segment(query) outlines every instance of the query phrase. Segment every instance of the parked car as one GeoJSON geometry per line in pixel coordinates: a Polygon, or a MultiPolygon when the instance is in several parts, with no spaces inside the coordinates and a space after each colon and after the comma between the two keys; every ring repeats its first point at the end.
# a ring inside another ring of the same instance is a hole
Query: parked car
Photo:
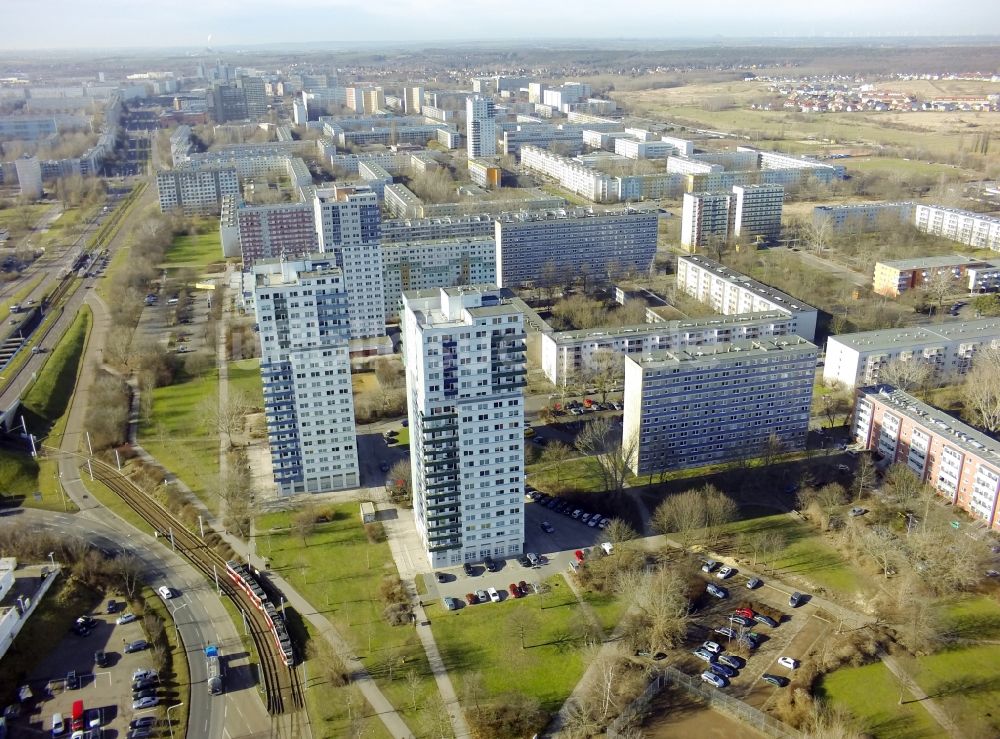
{"type": "Polygon", "coordinates": [[[753,617],[756,622],[764,624],[772,628],[776,628],[779,626],[779,622],[773,618],[769,616],[762,614],[757,614],[753,617]]]}
{"type": "Polygon", "coordinates": [[[583,514],[583,510],[581,509],[574,509],[571,515],[572,519],[579,519],[582,514],[583,514]]]}
{"type": "Polygon", "coordinates": [[[524,568],[531,568],[532,566],[530,560],[524,555],[518,556],[516,561],[524,568]]]}
{"type": "Polygon", "coordinates": [[[474,605],[478,602],[476,594],[470,593],[466,593],[465,598],[466,602],[470,605],[474,605]]]}
{"type": "Polygon", "coordinates": [[[605,529],[610,523],[610,519],[606,517],[603,517],[598,525],[601,530],[605,529]]]}
{"type": "Polygon", "coordinates": [[[757,577],[752,577],[747,581],[746,586],[747,588],[752,590],[757,588],[763,585],[763,581],[757,577]]]}
{"type": "Polygon", "coordinates": [[[540,565],[540,560],[538,554],[531,552],[525,553],[525,556],[530,562],[532,567],[540,565]]]}
{"type": "Polygon", "coordinates": [[[146,668],[138,668],[133,672],[132,677],[133,681],[147,678],[157,680],[158,678],[158,673],[154,670],[146,668]]]}
{"type": "Polygon", "coordinates": [[[482,603],[488,602],[490,598],[486,590],[480,589],[476,591],[477,602],[482,603]]]}
{"type": "Polygon", "coordinates": [[[133,702],[132,706],[133,710],[140,710],[155,707],[158,703],[158,698],[154,695],[149,697],[144,697],[133,702]]]}
{"type": "Polygon", "coordinates": [[[491,587],[487,589],[489,598],[492,602],[497,603],[501,601],[501,597],[499,593],[495,588],[491,587]]]}
{"type": "Polygon", "coordinates": [[[712,641],[706,641],[702,643],[702,648],[709,652],[716,655],[720,654],[723,650],[721,646],[717,643],[712,641]]]}
{"type": "Polygon", "coordinates": [[[498,568],[496,563],[490,556],[484,557],[484,566],[488,572],[495,572],[498,568]]]}
{"type": "Polygon", "coordinates": [[[554,528],[548,521],[544,521],[540,523],[541,530],[545,533],[550,534],[554,532],[554,528]]]}
{"type": "Polygon", "coordinates": [[[133,701],[140,700],[148,698],[154,698],[158,695],[155,689],[147,689],[140,691],[133,691],[133,701]]]}
{"type": "Polygon", "coordinates": [[[723,654],[718,656],[717,661],[722,664],[724,664],[736,670],[742,669],[745,665],[745,661],[741,658],[737,656],[728,654],[723,654]]]}
{"type": "Polygon", "coordinates": [[[153,676],[147,676],[136,679],[132,682],[132,691],[140,691],[155,688],[158,682],[153,676]]]}
{"type": "Polygon", "coordinates": [[[456,599],[451,597],[445,596],[442,600],[445,609],[449,611],[453,610],[457,610],[459,606],[459,601],[456,599]]]}
{"type": "Polygon", "coordinates": [[[575,550],[574,554],[576,561],[580,563],[584,562],[585,557],[583,551],[578,549],[579,550],[575,550]]]}
{"type": "Polygon", "coordinates": [[[168,600],[174,598],[176,594],[172,588],[168,586],[161,586],[156,590],[159,594],[164,600],[168,600]]]}
{"type": "Polygon", "coordinates": [[[525,580],[521,580],[517,585],[523,596],[525,596],[531,592],[528,585],[525,580]]]}
{"type": "Polygon", "coordinates": [[[728,621],[731,623],[746,627],[752,625],[753,621],[749,619],[744,616],[737,615],[733,615],[729,616],[728,621]]]}
{"type": "Polygon", "coordinates": [[[514,599],[518,599],[524,596],[515,583],[511,583],[508,587],[508,591],[514,599]]]}
{"type": "Polygon", "coordinates": [[[67,689],[71,690],[75,690],[79,688],[79,679],[76,671],[72,670],[67,673],[65,680],[67,689]]]}
{"type": "Polygon", "coordinates": [[[796,608],[800,606],[805,600],[805,596],[798,592],[793,592],[789,598],[789,604],[792,608],[796,608]]]}
{"type": "Polygon", "coordinates": [[[149,645],[147,641],[143,639],[139,639],[126,644],[123,650],[126,653],[132,653],[142,651],[148,648],[149,645]]]}
{"type": "Polygon", "coordinates": [[[718,571],[715,576],[719,579],[727,579],[735,573],[735,569],[731,567],[727,566],[722,566],[718,571]]]}
{"type": "Polygon", "coordinates": [[[97,650],[94,655],[95,665],[99,667],[106,667],[111,663],[107,654],[104,650],[97,650]]]}
{"type": "Polygon", "coordinates": [[[701,674],[701,679],[705,682],[707,682],[717,688],[724,688],[727,684],[724,678],[717,675],[710,671],[706,671],[701,674]]]}
{"type": "Polygon", "coordinates": [[[706,586],[706,591],[711,595],[715,597],[720,599],[728,597],[728,591],[724,588],[717,585],[713,583],[708,583],[706,586]]]}
{"type": "Polygon", "coordinates": [[[728,626],[723,626],[714,629],[714,632],[724,636],[728,638],[735,638],[738,636],[736,631],[732,628],[728,626]]]}
{"type": "Polygon", "coordinates": [[[109,599],[107,606],[107,613],[112,614],[117,612],[119,608],[119,605],[115,599],[109,599]]]}
{"type": "Polygon", "coordinates": [[[463,571],[466,576],[474,576],[474,569],[470,563],[467,562],[463,564],[463,571]]]}
{"type": "Polygon", "coordinates": [[[594,514],[587,523],[588,526],[592,528],[598,527],[603,519],[599,514],[594,514]]]}
{"type": "Polygon", "coordinates": [[[782,656],[778,658],[778,664],[789,669],[797,669],[800,663],[799,661],[793,658],[786,656],[782,656]]]}
{"type": "Polygon", "coordinates": [[[784,687],[790,682],[788,678],[768,673],[764,673],[761,677],[762,680],[778,687],[784,687]]]}
{"type": "Polygon", "coordinates": [[[435,578],[438,583],[443,583],[447,581],[447,578],[445,574],[441,572],[435,572],[435,578]]]}
{"type": "Polygon", "coordinates": [[[719,567],[719,563],[713,560],[707,560],[702,564],[701,570],[706,573],[710,573],[715,571],[719,567]]]}
{"type": "Polygon", "coordinates": [[[710,664],[709,669],[717,675],[730,679],[737,675],[737,671],[733,668],[727,665],[716,662],[710,664]]]}
{"type": "Polygon", "coordinates": [[[734,610],[734,614],[737,615],[752,619],[756,613],[751,608],[747,607],[739,607],[734,610]]]}
{"type": "Polygon", "coordinates": [[[714,654],[704,649],[700,648],[699,649],[693,650],[692,654],[704,661],[711,663],[715,658],[714,654]]]}

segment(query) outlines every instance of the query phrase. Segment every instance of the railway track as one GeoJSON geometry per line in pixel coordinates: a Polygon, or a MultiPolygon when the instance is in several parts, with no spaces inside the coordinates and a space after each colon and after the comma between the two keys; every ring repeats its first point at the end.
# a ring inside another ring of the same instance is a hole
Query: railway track
{"type": "Polygon", "coordinates": [[[186,528],[183,523],[146,494],[134,483],[111,466],[95,459],[92,463],[94,477],[118,495],[139,515],[164,536],[171,539],[176,550],[188,559],[210,582],[216,580],[223,593],[230,598],[242,613],[259,657],[268,713],[275,715],[298,710],[304,707],[304,694],[297,671],[294,667],[286,667],[272,637],[269,625],[264,616],[241,590],[232,583],[226,575],[226,561],[200,538],[186,528]]]}

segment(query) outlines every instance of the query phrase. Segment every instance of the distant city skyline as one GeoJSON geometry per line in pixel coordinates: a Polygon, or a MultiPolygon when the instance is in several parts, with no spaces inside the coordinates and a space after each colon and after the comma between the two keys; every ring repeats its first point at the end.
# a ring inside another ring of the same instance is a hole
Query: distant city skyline
{"type": "Polygon", "coordinates": [[[336,0],[286,0],[279,4],[263,0],[176,0],[171,3],[137,3],[132,0],[100,0],[90,3],[66,0],[4,0],[2,14],[11,31],[0,42],[0,50],[131,48],[192,48],[291,43],[373,45],[380,43],[511,40],[546,38],[719,38],[930,36],[972,36],[1000,28],[1000,5],[985,4],[978,0],[956,0],[942,13],[942,5],[925,0],[872,2],[848,0],[815,7],[797,0],[775,0],[750,4],[728,0],[718,0],[710,5],[676,4],[638,0],[610,14],[607,5],[593,0],[579,0],[572,4],[511,0],[499,7],[481,0],[440,0],[432,5],[416,0],[383,0],[368,4],[336,0]]]}

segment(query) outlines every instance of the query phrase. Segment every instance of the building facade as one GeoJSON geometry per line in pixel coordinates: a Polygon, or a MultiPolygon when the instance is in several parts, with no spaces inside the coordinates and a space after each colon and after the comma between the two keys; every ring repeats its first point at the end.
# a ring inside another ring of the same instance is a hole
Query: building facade
{"type": "Polygon", "coordinates": [[[223,198],[229,195],[240,196],[240,186],[236,169],[232,167],[222,168],[188,168],[157,172],[157,187],[160,210],[163,214],[180,208],[186,215],[200,214],[205,215],[219,212],[223,198]]]}
{"type": "Polygon", "coordinates": [[[491,237],[441,239],[383,244],[382,249],[386,322],[399,321],[403,292],[475,284],[492,284],[496,282],[495,240],[491,237]]]}
{"type": "Polygon", "coordinates": [[[319,247],[313,203],[295,203],[258,206],[243,206],[237,208],[236,212],[243,271],[249,270],[258,261],[274,258],[294,260],[317,251],[319,247]]]}
{"type": "Polygon", "coordinates": [[[261,367],[268,435],[275,483],[281,495],[333,491],[358,487],[359,479],[350,370],[348,298],[344,274],[330,259],[314,255],[298,262],[275,261],[258,263],[254,268],[254,303],[261,347],[261,367]]]}
{"type": "Polygon", "coordinates": [[[1000,252],[1000,218],[994,216],[939,206],[918,204],[914,212],[916,228],[920,231],[945,238],[977,248],[986,248],[1000,252]]]}
{"type": "Polygon", "coordinates": [[[718,193],[701,192],[684,194],[682,208],[681,245],[693,252],[718,243],[724,243],[728,241],[732,229],[731,220],[734,214],[733,195],[729,193],[718,193]]]}
{"type": "Polygon", "coordinates": [[[827,228],[833,233],[858,233],[879,231],[906,223],[912,223],[914,219],[915,205],[911,202],[873,202],[828,206],[816,206],[813,210],[813,223],[815,228],[827,228]]]}
{"type": "Polygon", "coordinates": [[[876,262],[873,277],[873,289],[876,293],[890,297],[897,297],[904,292],[922,287],[936,280],[946,280],[954,283],[954,290],[977,290],[981,287],[992,287],[1000,271],[987,262],[959,255],[947,255],[880,262],[876,262]]]}
{"type": "Polygon", "coordinates": [[[315,228],[318,234],[320,251],[332,257],[343,272],[349,299],[350,339],[369,339],[385,335],[385,305],[382,256],[380,240],[380,212],[376,194],[369,187],[357,186],[317,190],[314,202],[315,228]]]}
{"type": "Polygon", "coordinates": [[[571,331],[543,331],[541,338],[541,365],[546,377],[555,385],[564,385],[576,379],[582,381],[597,364],[596,359],[602,351],[634,357],[645,357],[661,351],[678,351],[736,341],[767,339],[795,334],[795,320],[784,312],[767,313],[708,318],[685,321],[666,321],[614,328],[571,331]]]}
{"type": "Polygon", "coordinates": [[[931,380],[936,382],[968,373],[979,347],[1000,341],[1000,318],[987,318],[978,320],[927,326],[895,328],[832,336],[827,341],[823,378],[826,383],[837,383],[846,388],[881,384],[881,370],[891,361],[915,361],[925,363],[931,371],[931,380]]]}
{"type": "Polygon", "coordinates": [[[466,98],[466,140],[468,159],[495,156],[497,139],[496,128],[496,110],[494,102],[491,98],[476,95],[466,98]]]}
{"type": "Polygon", "coordinates": [[[628,274],[644,274],[648,272],[655,254],[658,226],[658,213],[631,209],[594,213],[581,209],[574,211],[505,214],[497,217],[495,230],[497,275],[500,286],[517,286],[552,277],[563,280],[568,276],[585,274],[599,282],[606,282],[628,274]]]}
{"type": "Polygon", "coordinates": [[[796,336],[770,341],[733,342],[683,351],[659,352],[642,358],[626,357],[623,428],[623,443],[630,454],[630,467],[635,475],[650,475],[664,470],[703,466],[748,456],[757,456],[774,437],[785,451],[805,449],[818,347],[796,336]]]}
{"type": "Polygon", "coordinates": [[[745,239],[751,241],[770,243],[777,241],[781,233],[781,222],[784,194],[784,188],[780,185],[733,186],[735,208],[732,235],[734,239],[745,239]]]}
{"type": "Polygon", "coordinates": [[[694,297],[724,315],[731,315],[777,311],[788,314],[794,319],[793,332],[808,341],[814,340],[817,320],[817,309],[767,285],[726,267],[720,263],[700,255],[678,257],[677,268],[677,290],[694,297]]]}
{"type": "Polygon", "coordinates": [[[490,285],[403,293],[403,335],[411,448],[413,504],[417,530],[426,549],[431,568],[453,565],[489,557],[501,558],[521,553],[524,540],[524,434],[525,337],[522,314],[509,304],[503,293],[490,285]]]}
{"type": "Polygon", "coordinates": [[[37,200],[41,198],[43,193],[43,180],[41,164],[37,157],[30,157],[24,156],[15,160],[14,164],[17,175],[20,195],[31,200],[37,200]]]}
{"type": "Polygon", "coordinates": [[[998,517],[998,493],[1000,489],[1000,443],[938,409],[923,403],[905,392],[885,385],[858,389],[853,425],[853,435],[856,442],[881,455],[885,464],[897,463],[907,466],[923,481],[935,489],[943,498],[982,522],[992,530],[1000,528],[998,517]]]}

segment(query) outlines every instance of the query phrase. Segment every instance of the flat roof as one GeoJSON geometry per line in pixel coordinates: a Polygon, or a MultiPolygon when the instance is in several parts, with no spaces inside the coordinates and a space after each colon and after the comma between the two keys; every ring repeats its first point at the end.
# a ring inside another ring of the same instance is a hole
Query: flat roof
{"type": "Polygon", "coordinates": [[[926,404],[905,392],[888,385],[861,387],[858,394],[873,398],[897,412],[913,420],[946,439],[952,444],[974,455],[985,459],[996,465],[1000,465],[1000,442],[984,434],[941,410],[926,404]]]}
{"type": "Polygon", "coordinates": [[[1000,318],[985,318],[976,320],[930,326],[885,329],[849,334],[830,336],[829,340],[859,351],[923,346],[937,342],[953,342],[967,340],[977,340],[994,336],[1000,336],[1000,318]]]}
{"type": "Polygon", "coordinates": [[[959,266],[966,266],[987,264],[982,260],[955,254],[953,255],[918,257],[907,259],[876,262],[876,268],[880,265],[900,270],[911,270],[940,267],[959,266]]]}
{"type": "Polygon", "coordinates": [[[710,270],[717,276],[743,288],[752,291],[764,298],[772,301],[784,308],[795,311],[816,311],[816,308],[794,297],[775,288],[729,268],[716,261],[700,255],[686,255],[678,258],[678,264],[683,261],[691,262],[702,268],[710,270]]]}
{"type": "Polygon", "coordinates": [[[637,359],[633,357],[627,357],[643,367],[679,365],[698,362],[711,362],[716,358],[737,355],[752,358],[780,352],[791,352],[802,353],[819,351],[817,346],[797,336],[789,336],[768,340],[754,340],[730,342],[682,350],[669,350],[654,352],[649,355],[637,359]]]}
{"type": "Polygon", "coordinates": [[[599,328],[553,332],[550,336],[557,342],[572,342],[589,339],[612,338],[627,338],[634,335],[673,333],[689,330],[699,330],[727,326],[734,326],[779,319],[791,320],[786,313],[775,311],[767,312],[712,316],[698,319],[662,321],[654,323],[637,324],[618,327],[599,328]]]}

